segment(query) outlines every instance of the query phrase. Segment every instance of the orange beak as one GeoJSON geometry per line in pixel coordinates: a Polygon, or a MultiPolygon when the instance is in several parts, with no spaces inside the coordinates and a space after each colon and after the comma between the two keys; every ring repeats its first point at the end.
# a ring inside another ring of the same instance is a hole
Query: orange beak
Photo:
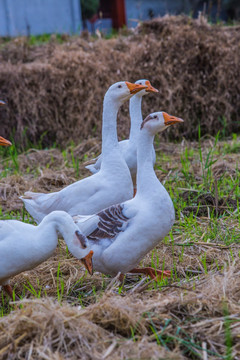
{"type": "Polygon", "coordinates": [[[128,87],[128,88],[130,92],[130,94],[135,94],[142,90],[147,89],[147,86],[145,85],[134,84],[129,82],[125,82],[128,87]]]}
{"type": "Polygon", "coordinates": [[[151,85],[150,81],[147,80],[145,83],[148,87],[147,86],[146,92],[160,92],[158,90],[151,85]]]}
{"type": "Polygon", "coordinates": [[[0,100],[0,105],[6,105],[6,103],[4,101],[0,100]]]}
{"type": "Polygon", "coordinates": [[[82,263],[85,267],[91,276],[92,274],[93,276],[93,268],[92,261],[93,251],[91,250],[84,258],[80,259],[82,263]]]}
{"type": "Polygon", "coordinates": [[[10,146],[13,144],[11,142],[7,140],[0,136],[0,146],[10,146]]]}
{"type": "Polygon", "coordinates": [[[176,123],[181,123],[185,121],[183,119],[172,116],[164,112],[163,111],[164,122],[166,126],[168,126],[172,125],[176,123]]]}

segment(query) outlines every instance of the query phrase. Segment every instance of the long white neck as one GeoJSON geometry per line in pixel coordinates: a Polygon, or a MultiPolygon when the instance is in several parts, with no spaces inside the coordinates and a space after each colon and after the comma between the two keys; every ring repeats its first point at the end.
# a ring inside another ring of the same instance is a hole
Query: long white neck
{"type": "Polygon", "coordinates": [[[61,234],[65,241],[68,246],[70,245],[70,239],[72,242],[72,237],[70,237],[70,235],[73,231],[72,230],[73,221],[70,215],[63,211],[54,211],[45,217],[42,221],[38,227],[41,228],[42,232],[47,233],[49,230],[49,236],[52,235],[52,238],[56,239],[55,246],[57,246],[57,235],[58,231],[61,234]]]}
{"type": "Polygon", "coordinates": [[[43,227],[41,233],[43,239],[44,235],[42,234],[46,234],[45,237],[47,240],[51,238],[52,247],[53,245],[55,250],[57,244],[58,232],[62,235],[67,246],[72,255],[79,259],[86,255],[89,251],[82,249],[78,240],[75,233],[78,229],[71,216],[67,213],[63,211],[54,211],[45,217],[40,224],[39,227],[43,227]]]}
{"type": "Polygon", "coordinates": [[[138,95],[134,95],[130,100],[129,111],[130,112],[131,124],[130,131],[129,140],[136,143],[136,139],[137,139],[140,128],[140,126],[142,122],[142,112],[141,110],[142,96],[138,95]]]}
{"type": "Polygon", "coordinates": [[[102,136],[102,161],[103,163],[106,158],[108,158],[111,153],[112,150],[116,147],[118,147],[117,128],[117,114],[121,103],[112,100],[112,99],[107,92],[104,98],[103,107],[103,113],[102,136]]]}
{"type": "Polygon", "coordinates": [[[153,192],[156,187],[162,186],[157,178],[153,167],[152,152],[154,136],[150,134],[146,128],[139,131],[137,147],[137,194],[148,194],[149,192],[153,192]]]}

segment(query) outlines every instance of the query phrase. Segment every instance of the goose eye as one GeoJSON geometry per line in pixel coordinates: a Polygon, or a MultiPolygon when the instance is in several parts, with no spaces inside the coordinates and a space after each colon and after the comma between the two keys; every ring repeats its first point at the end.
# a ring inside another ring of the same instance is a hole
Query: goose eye
{"type": "Polygon", "coordinates": [[[80,245],[84,250],[87,246],[86,243],[86,239],[83,234],[79,233],[81,232],[77,230],[76,232],[75,230],[75,233],[80,243],[80,245]]]}
{"type": "Polygon", "coordinates": [[[140,85],[142,85],[141,81],[139,84],[140,85]]]}
{"type": "Polygon", "coordinates": [[[157,115],[156,116],[155,114],[154,119],[157,119],[157,115]]]}
{"type": "Polygon", "coordinates": [[[122,88],[122,85],[118,85],[118,88],[122,88]]]}

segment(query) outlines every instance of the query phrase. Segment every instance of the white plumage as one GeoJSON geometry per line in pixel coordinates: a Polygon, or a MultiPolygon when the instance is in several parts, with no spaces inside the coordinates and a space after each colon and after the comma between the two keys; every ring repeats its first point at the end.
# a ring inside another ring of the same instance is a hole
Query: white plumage
{"type": "MultiPolygon", "coordinates": [[[[125,273],[129,271],[133,272],[145,272],[141,271],[151,268],[139,269],[134,269],[141,259],[163,239],[169,232],[174,222],[175,214],[172,200],[164,187],[157,178],[153,168],[152,157],[152,149],[154,136],[157,132],[162,131],[172,124],[184,121],[165,113],[159,112],[148,116],[142,123],[138,138],[137,151],[137,195],[132,199],[110,207],[102,211],[95,215],[86,217],[73,217],[76,223],[85,236],[87,236],[89,241],[89,249],[93,250],[93,265],[94,269],[106,274],[116,275],[118,272],[125,273]]],[[[151,275],[147,270],[145,273],[151,275]]]]}
{"type": "Polygon", "coordinates": [[[58,243],[58,232],[62,235],[67,245],[70,252],[78,259],[83,259],[88,255],[91,250],[87,249],[88,239],[81,233],[70,215],[62,211],[55,211],[44,218],[40,225],[36,226],[18,221],[14,220],[5,220],[0,221],[0,271],[0,285],[5,287],[11,297],[11,290],[8,285],[10,278],[24,271],[32,269],[53,255],[55,249],[58,243]]]}
{"type": "MultiPolygon", "coordinates": [[[[129,139],[123,140],[119,142],[120,149],[123,156],[129,168],[133,181],[134,187],[136,182],[137,164],[137,140],[140,128],[142,121],[142,113],[141,109],[142,97],[152,92],[159,92],[151,85],[149,80],[142,79],[135,82],[135,84],[142,85],[146,85],[147,87],[146,89],[139,92],[134,96],[130,100],[129,104],[129,108],[131,123],[129,139]]],[[[85,167],[94,174],[100,170],[101,166],[102,158],[101,154],[96,158],[96,163],[88,165],[85,167]]],[[[152,150],[153,165],[155,164],[156,158],[155,151],[153,145],[152,150]]]]}
{"type": "Polygon", "coordinates": [[[111,205],[130,199],[133,195],[133,187],[130,173],[125,161],[119,149],[116,126],[117,114],[120,106],[132,96],[139,91],[147,87],[143,85],[133,84],[126,82],[118,82],[110,87],[106,93],[104,99],[103,107],[102,152],[103,156],[101,169],[98,173],[74,183],[68,186],[60,191],[48,194],[26,192],[24,197],[20,197],[24,203],[27,210],[38,223],[48,214],[55,210],[63,210],[67,212],[71,215],[83,214],[84,215],[95,213],[111,205]]]}

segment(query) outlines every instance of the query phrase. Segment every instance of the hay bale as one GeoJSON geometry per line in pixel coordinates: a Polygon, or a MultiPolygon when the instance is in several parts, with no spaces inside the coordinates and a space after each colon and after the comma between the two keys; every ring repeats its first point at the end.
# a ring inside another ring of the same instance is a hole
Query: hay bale
{"type": "MultiPolygon", "coordinates": [[[[108,40],[102,39],[94,40],[74,38],[63,44],[51,43],[40,47],[28,45],[26,40],[13,41],[3,46],[0,52],[0,96],[8,102],[8,106],[1,110],[1,134],[7,138],[15,128],[15,140],[27,144],[26,138],[36,145],[41,137],[44,146],[51,145],[55,142],[63,147],[72,140],[76,143],[91,136],[101,136],[101,116],[103,96],[109,85],[116,81],[123,80],[135,81],[140,78],[148,78],[160,91],[159,96],[151,95],[143,102],[143,112],[144,116],[153,111],[164,110],[182,117],[186,121],[184,126],[173,129],[164,135],[176,139],[184,136],[189,139],[197,139],[198,125],[201,121],[202,134],[208,133],[215,135],[219,129],[225,135],[239,131],[240,95],[240,75],[239,60],[240,50],[239,46],[240,34],[235,27],[212,26],[186,17],[168,16],[143,23],[133,34],[108,40]]],[[[119,133],[120,139],[128,134],[129,124],[128,104],[126,104],[120,112],[119,121],[119,133]]]]}
{"type": "Polygon", "coordinates": [[[88,359],[101,359],[100,354],[104,352],[111,343],[112,336],[103,329],[87,320],[78,309],[65,304],[62,306],[50,299],[42,300],[25,301],[23,308],[17,310],[9,316],[0,320],[1,335],[0,336],[0,354],[2,359],[9,358],[14,359],[39,358],[71,359],[75,358],[88,359]],[[6,322],[9,323],[5,332],[6,327],[6,322]]]}
{"type": "Polygon", "coordinates": [[[127,358],[160,360],[163,359],[183,359],[182,355],[169,352],[144,338],[138,341],[126,340],[106,330],[87,319],[84,310],[73,307],[65,303],[61,305],[49,298],[50,299],[28,300],[24,300],[22,309],[17,309],[8,316],[0,319],[0,353],[1,359],[28,359],[32,358],[39,359],[75,359],[77,358],[85,360],[116,359],[127,359],[127,358]]]}

